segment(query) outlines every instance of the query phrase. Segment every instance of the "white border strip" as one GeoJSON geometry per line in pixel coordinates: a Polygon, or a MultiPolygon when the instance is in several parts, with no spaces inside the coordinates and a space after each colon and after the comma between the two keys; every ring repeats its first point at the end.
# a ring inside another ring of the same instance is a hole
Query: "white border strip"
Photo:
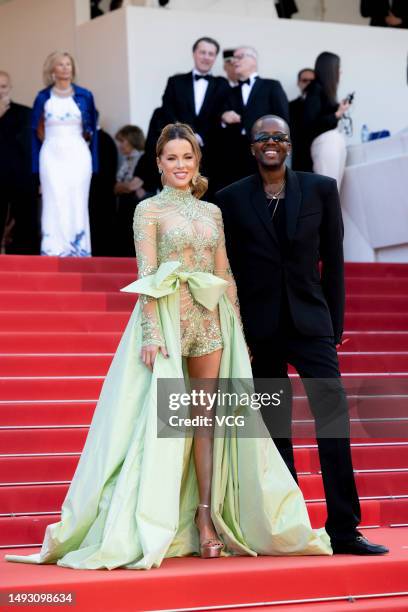
{"type": "Polygon", "coordinates": [[[343,601],[350,604],[357,600],[386,598],[397,597],[404,597],[408,596],[408,591],[406,592],[378,593],[374,594],[354,594],[339,596],[319,598],[300,599],[292,600],[284,600],[264,602],[254,602],[242,604],[226,604],[218,606],[213,606],[164,609],[153,610],[152,612],[191,612],[219,610],[243,609],[253,607],[262,607],[284,605],[320,603],[337,602],[343,601]]]}

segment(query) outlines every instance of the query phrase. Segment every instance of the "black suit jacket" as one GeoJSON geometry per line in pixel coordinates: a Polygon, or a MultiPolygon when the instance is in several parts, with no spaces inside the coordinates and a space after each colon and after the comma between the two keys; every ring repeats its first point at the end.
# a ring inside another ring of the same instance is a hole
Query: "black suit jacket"
{"type": "Polygon", "coordinates": [[[189,124],[196,133],[200,134],[205,144],[208,144],[208,139],[217,125],[223,101],[230,89],[228,82],[225,78],[210,76],[206,93],[199,115],[196,115],[195,108],[193,80],[193,74],[190,72],[185,74],[176,75],[169,78],[167,84],[163,97],[162,106],[166,122],[175,122],[177,121],[189,124]]]}
{"type": "Polygon", "coordinates": [[[291,315],[297,331],[307,336],[334,336],[336,344],[342,339],[345,296],[344,284],[343,235],[343,224],[336,181],[330,178],[303,172],[295,172],[288,169],[285,200],[289,246],[286,255],[282,255],[275,230],[268,213],[261,179],[259,174],[249,176],[217,192],[216,199],[223,215],[228,256],[237,284],[242,316],[247,339],[250,346],[273,337],[279,327],[282,289],[286,290],[291,315]]]}
{"type": "MultiPolygon", "coordinates": [[[[385,21],[385,18],[388,14],[390,10],[390,6],[388,0],[361,0],[360,8],[362,17],[371,17],[370,25],[377,26],[388,27],[385,21]]],[[[391,10],[395,16],[402,18],[403,22],[398,28],[408,28],[408,4],[406,0],[393,0],[392,6],[391,10]]]]}
{"type": "Polygon", "coordinates": [[[298,8],[294,0],[275,0],[275,4],[276,8],[279,18],[291,18],[293,14],[298,12],[298,8]]]}
{"type": "Polygon", "coordinates": [[[31,181],[31,109],[25,106],[11,102],[10,107],[6,113],[0,119],[0,176],[1,180],[13,184],[17,184],[23,182],[31,181]]]}
{"type": "MultiPolygon", "coordinates": [[[[251,129],[256,120],[265,115],[274,114],[279,116],[289,123],[289,106],[287,97],[279,81],[271,79],[266,79],[258,77],[255,82],[252,88],[246,106],[243,105],[241,87],[230,88],[223,110],[233,110],[242,116],[242,122],[239,127],[240,131],[244,127],[247,135],[250,135],[251,129]]],[[[236,129],[236,126],[230,126],[236,129]]]]}

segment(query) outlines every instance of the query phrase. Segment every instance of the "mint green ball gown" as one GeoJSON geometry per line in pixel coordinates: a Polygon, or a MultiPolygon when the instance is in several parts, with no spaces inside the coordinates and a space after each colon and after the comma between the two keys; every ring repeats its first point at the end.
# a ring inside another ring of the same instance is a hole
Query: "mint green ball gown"
{"type": "MultiPolygon", "coordinates": [[[[197,199],[190,193],[166,186],[161,193],[140,203],[135,210],[134,227],[139,279],[124,290],[140,294],[106,377],[80,460],[63,504],[60,521],[47,526],[41,551],[27,556],[6,554],[6,560],[39,564],[53,564],[76,569],[147,569],[160,566],[164,558],[199,554],[199,537],[193,518],[199,500],[194,466],[192,436],[158,437],[157,384],[158,379],[179,379],[183,389],[189,384],[185,357],[207,354],[222,347],[219,378],[252,380],[251,366],[241,325],[235,283],[227,260],[221,212],[215,205],[197,199]],[[165,345],[170,356],[166,359],[159,351],[152,373],[140,359],[141,347],[148,344],[165,345]]],[[[218,534],[224,545],[223,555],[332,555],[329,537],[324,529],[312,530],[303,496],[267,432],[259,412],[251,409],[249,417],[256,429],[256,437],[240,437],[232,427],[225,427],[225,435],[214,436],[212,495],[212,519],[218,534]]]]}

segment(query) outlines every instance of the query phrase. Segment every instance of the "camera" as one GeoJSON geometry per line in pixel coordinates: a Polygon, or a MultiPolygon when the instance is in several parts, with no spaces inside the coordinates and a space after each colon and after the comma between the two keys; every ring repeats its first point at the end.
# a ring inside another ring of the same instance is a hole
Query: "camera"
{"type": "Polygon", "coordinates": [[[356,92],[353,92],[349,94],[345,99],[345,101],[349,103],[350,104],[352,104],[354,99],[355,93],[356,92]]]}

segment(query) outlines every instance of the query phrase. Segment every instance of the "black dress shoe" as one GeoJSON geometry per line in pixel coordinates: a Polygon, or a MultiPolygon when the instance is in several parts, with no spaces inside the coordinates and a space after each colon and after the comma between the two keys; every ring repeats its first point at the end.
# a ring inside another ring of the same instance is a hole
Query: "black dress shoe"
{"type": "Polygon", "coordinates": [[[385,546],[369,542],[366,538],[359,534],[353,539],[345,541],[340,541],[332,543],[332,546],[334,554],[343,554],[366,555],[382,555],[388,553],[389,549],[385,546]]]}

